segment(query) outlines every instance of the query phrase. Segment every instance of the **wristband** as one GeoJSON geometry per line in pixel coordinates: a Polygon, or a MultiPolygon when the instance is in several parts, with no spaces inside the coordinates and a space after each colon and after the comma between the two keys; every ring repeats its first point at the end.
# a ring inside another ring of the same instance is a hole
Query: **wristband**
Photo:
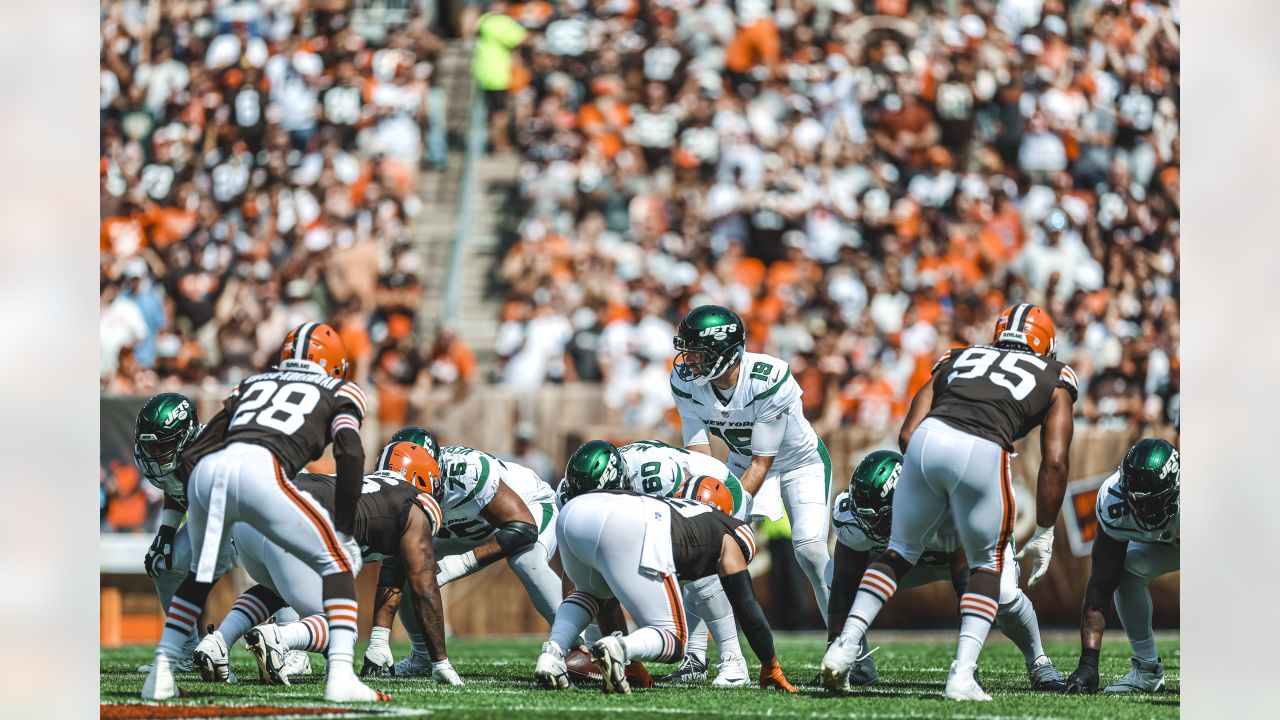
{"type": "Polygon", "coordinates": [[[184,511],[173,509],[165,509],[161,511],[160,520],[160,525],[163,527],[177,528],[180,524],[184,515],[184,511]]]}

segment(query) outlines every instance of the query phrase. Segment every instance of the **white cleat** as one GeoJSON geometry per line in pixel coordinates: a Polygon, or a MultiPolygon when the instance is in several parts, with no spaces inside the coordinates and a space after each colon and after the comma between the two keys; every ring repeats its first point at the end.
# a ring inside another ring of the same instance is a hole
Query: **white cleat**
{"type": "Polygon", "coordinates": [[[721,660],[717,669],[717,674],[712,684],[719,687],[738,687],[747,685],[750,679],[744,657],[732,652],[726,652],[721,655],[721,660]]]}
{"type": "Polygon", "coordinates": [[[144,683],[141,695],[142,699],[155,700],[163,700],[183,696],[182,692],[177,685],[172,670],[170,660],[158,654],[144,683]]]}
{"type": "Polygon", "coordinates": [[[289,676],[289,669],[286,663],[286,657],[290,650],[281,640],[279,627],[272,623],[252,628],[245,636],[246,646],[258,662],[260,677],[264,683],[274,685],[290,685],[289,676]]]}
{"type": "Polygon", "coordinates": [[[543,644],[541,653],[537,661],[535,669],[535,679],[539,687],[550,690],[561,689],[568,689],[570,685],[567,673],[567,667],[563,656],[563,652],[556,643],[548,641],[543,644]]]}
{"type": "MultiPolygon", "coordinates": [[[[194,650],[197,646],[197,633],[193,629],[182,649],[179,660],[171,661],[171,668],[173,672],[193,672],[193,654],[194,650]]],[[[151,662],[138,667],[137,672],[141,674],[149,674],[153,666],[151,662]]]]}
{"type": "Polygon", "coordinates": [[[621,639],[621,633],[604,637],[594,643],[591,648],[591,655],[594,663],[600,671],[603,679],[603,686],[605,694],[614,693],[629,694],[631,690],[625,674],[626,662],[626,654],[621,639]]]}
{"type": "Polygon", "coordinates": [[[1128,673],[1120,678],[1114,683],[1104,688],[1103,692],[1110,693],[1152,693],[1160,691],[1165,685],[1164,667],[1158,658],[1155,663],[1149,663],[1133,657],[1131,661],[1132,668],[1128,673]]]}
{"type": "Polygon", "coordinates": [[[207,634],[194,649],[193,665],[205,682],[234,683],[238,681],[229,666],[229,649],[220,633],[213,631],[207,634]]]}
{"type": "Polygon", "coordinates": [[[823,685],[828,691],[837,694],[846,694],[852,691],[848,681],[849,671],[858,658],[860,647],[860,642],[851,639],[842,634],[833,641],[824,655],[820,668],[820,678],[823,685]]]}
{"type": "Polygon", "coordinates": [[[429,655],[419,653],[415,651],[407,657],[396,663],[392,669],[392,675],[398,677],[430,677],[433,670],[433,662],[429,655]]]}
{"type": "Polygon", "coordinates": [[[973,670],[959,672],[957,664],[954,660],[950,667],[943,696],[948,699],[962,701],[991,701],[992,697],[982,689],[977,680],[973,670]]]}
{"type": "Polygon", "coordinates": [[[369,687],[362,682],[350,669],[345,672],[330,675],[326,682],[324,699],[329,702],[386,702],[391,700],[391,696],[387,694],[369,687]]]}
{"type": "Polygon", "coordinates": [[[289,677],[295,677],[312,674],[313,670],[310,660],[310,656],[307,652],[299,650],[289,650],[286,654],[284,660],[284,667],[285,671],[289,677]]]}

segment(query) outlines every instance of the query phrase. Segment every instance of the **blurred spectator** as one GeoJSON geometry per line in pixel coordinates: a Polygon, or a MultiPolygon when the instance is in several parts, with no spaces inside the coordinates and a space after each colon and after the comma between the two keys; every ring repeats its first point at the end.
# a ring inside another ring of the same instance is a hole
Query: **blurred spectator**
{"type": "Polygon", "coordinates": [[[536,438],[536,430],[532,424],[526,421],[516,423],[514,431],[514,441],[513,450],[505,459],[509,460],[532,470],[543,480],[555,486],[559,479],[553,468],[549,457],[534,445],[536,438]]]}
{"type": "Polygon", "coordinates": [[[513,49],[520,45],[527,35],[527,31],[507,13],[507,3],[503,0],[494,0],[490,5],[490,10],[478,19],[475,31],[477,37],[475,53],[472,63],[477,86],[484,94],[484,98],[489,115],[491,150],[496,153],[504,153],[510,151],[510,115],[508,109],[508,95],[512,82],[513,49]]]}

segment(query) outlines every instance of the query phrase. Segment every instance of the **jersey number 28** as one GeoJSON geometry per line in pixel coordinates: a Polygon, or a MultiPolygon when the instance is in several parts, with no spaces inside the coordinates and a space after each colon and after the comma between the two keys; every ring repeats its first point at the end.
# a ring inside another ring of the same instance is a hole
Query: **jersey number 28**
{"type": "Polygon", "coordinates": [[[965,350],[953,363],[954,370],[947,377],[948,384],[958,379],[969,379],[984,376],[994,384],[1007,390],[1016,400],[1023,400],[1035,389],[1036,377],[1018,364],[1026,364],[1043,371],[1048,366],[1047,362],[1033,355],[1021,353],[1007,353],[1001,358],[1002,352],[990,348],[972,347],[965,350]],[[993,365],[1000,369],[993,371],[993,365]],[[1000,360],[997,366],[996,359],[1000,360]]]}
{"type": "Polygon", "coordinates": [[[229,427],[235,427],[254,422],[264,427],[279,431],[284,434],[293,434],[304,425],[307,414],[315,408],[320,398],[320,391],[315,386],[303,383],[291,383],[280,385],[274,381],[262,380],[252,384],[240,400],[229,427]]]}

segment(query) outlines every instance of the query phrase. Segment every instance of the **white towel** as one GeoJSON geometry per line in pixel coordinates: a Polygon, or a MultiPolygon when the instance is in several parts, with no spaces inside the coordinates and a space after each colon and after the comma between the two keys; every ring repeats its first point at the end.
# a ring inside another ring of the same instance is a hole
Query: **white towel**
{"type": "Polygon", "coordinates": [[[777,473],[770,473],[759,488],[757,493],[752,499],[752,503],[749,512],[750,517],[757,520],[766,520],[775,521],[780,519],[783,515],[783,506],[780,493],[780,483],[777,473]]]}
{"type": "Polygon", "coordinates": [[[645,498],[642,507],[645,523],[639,567],[642,574],[647,573],[661,576],[675,573],[674,557],[671,539],[671,507],[662,501],[645,498]]]}

